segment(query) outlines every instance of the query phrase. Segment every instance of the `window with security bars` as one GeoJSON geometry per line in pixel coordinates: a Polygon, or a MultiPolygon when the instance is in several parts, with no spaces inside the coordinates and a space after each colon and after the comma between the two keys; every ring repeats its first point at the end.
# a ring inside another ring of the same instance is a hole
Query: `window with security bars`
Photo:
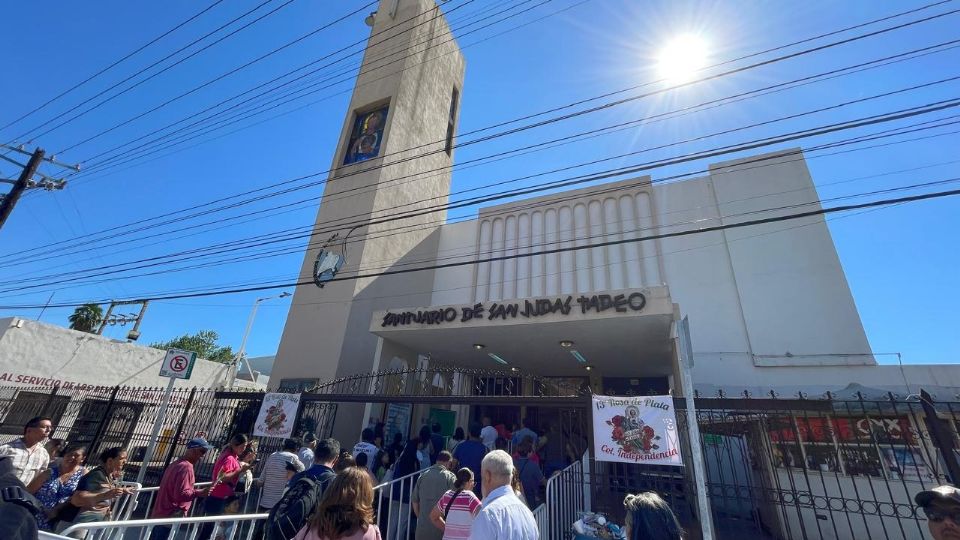
{"type": "Polygon", "coordinates": [[[451,155],[453,144],[457,111],[458,108],[459,92],[455,86],[452,91],[451,101],[449,113],[445,144],[445,150],[448,155],[451,155]]]}
{"type": "Polygon", "coordinates": [[[780,418],[768,424],[768,434],[773,445],[776,466],[786,468],[803,468],[852,476],[886,477],[897,480],[931,480],[933,475],[923,456],[909,418],[905,416],[894,417],[874,416],[839,416],[817,417],[796,416],[780,418]]]}

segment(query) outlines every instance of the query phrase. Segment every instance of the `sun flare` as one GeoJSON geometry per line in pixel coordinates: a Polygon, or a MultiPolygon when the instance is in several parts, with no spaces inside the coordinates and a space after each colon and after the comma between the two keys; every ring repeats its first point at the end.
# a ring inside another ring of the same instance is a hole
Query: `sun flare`
{"type": "Polygon", "coordinates": [[[673,84],[688,82],[694,78],[699,70],[706,66],[709,55],[706,41],[698,35],[692,34],[682,34],[671,39],[660,52],[657,59],[657,69],[660,76],[673,84]]]}

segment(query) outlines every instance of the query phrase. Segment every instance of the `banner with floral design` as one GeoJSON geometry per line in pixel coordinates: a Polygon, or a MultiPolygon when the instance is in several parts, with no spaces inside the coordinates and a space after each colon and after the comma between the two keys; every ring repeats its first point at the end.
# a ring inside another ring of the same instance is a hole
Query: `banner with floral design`
{"type": "Polygon", "coordinates": [[[592,402],[593,407],[594,453],[596,460],[629,463],[682,466],[678,429],[672,395],[622,397],[594,395],[592,402]]]}
{"type": "Polygon", "coordinates": [[[266,437],[289,438],[292,434],[300,399],[300,394],[278,393],[266,393],[264,397],[254,428],[253,435],[266,437]]]}

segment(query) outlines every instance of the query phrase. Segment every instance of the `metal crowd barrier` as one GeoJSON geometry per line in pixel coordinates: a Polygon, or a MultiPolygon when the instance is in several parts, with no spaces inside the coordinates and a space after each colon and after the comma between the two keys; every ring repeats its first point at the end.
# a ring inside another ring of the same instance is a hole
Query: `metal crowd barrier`
{"type": "MultiPolygon", "coordinates": [[[[145,508],[145,515],[148,516],[153,507],[154,502],[160,486],[151,486],[153,487],[140,488],[136,493],[133,510],[142,506],[145,508]],[[145,506],[144,504],[143,495],[146,495],[145,506]]],[[[202,505],[202,499],[197,499],[192,505],[187,517],[194,516],[202,505]]],[[[194,484],[194,489],[201,489],[212,484],[212,482],[201,482],[194,484]]]]}
{"type": "MultiPolygon", "coordinates": [[[[376,522],[380,530],[382,540],[402,540],[407,538],[409,533],[415,528],[416,517],[413,512],[410,502],[413,489],[422,471],[418,471],[411,474],[374,486],[374,501],[376,516],[376,522]]],[[[428,513],[431,509],[420,509],[428,513]]],[[[426,514],[423,519],[429,519],[426,514]]]]}
{"type": "Polygon", "coordinates": [[[583,461],[578,460],[559,472],[550,477],[547,482],[545,508],[543,512],[543,517],[546,527],[538,520],[542,540],[563,540],[567,538],[574,522],[581,517],[579,513],[590,510],[584,491],[585,483],[583,461]]]}
{"type": "MultiPolygon", "coordinates": [[[[223,532],[225,540],[251,540],[257,521],[266,519],[268,514],[247,514],[176,518],[128,520],[131,513],[142,504],[148,516],[154,502],[159,487],[143,488],[115,503],[115,521],[87,523],[74,525],[64,531],[64,535],[81,531],[87,531],[86,540],[148,540],[154,528],[161,525],[168,525],[172,527],[170,538],[195,539],[204,523],[215,523],[214,533],[223,532]]],[[[417,471],[408,475],[374,486],[376,520],[383,540],[404,540],[413,531],[417,519],[410,504],[412,492],[422,471],[417,471]]],[[[538,508],[538,525],[544,530],[547,514],[546,504],[538,508]]],[[[43,538],[59,539],[65,537],[44,532],[43,538]]],[[[422,510],[424,519],[428,519],[430,508],[422,510]]],[[[200,505],[195,503],[191,508],[192,515],[200,505]]],[[[201,488],[211,483],[205,482],[194,485],[201,488]]],[[[548,501],[550,491],[548,483],[548,501]]]]}
{"type": "Polygon", "coordinates": [[[533,510],[533,514],[539,531],[543,532],[548,530],[549,525],[548,518],[549,520],[548,514],[547,507],[546,503],[543,503],[533,510]]]}
{"type": "MultiPolygon", "coordinates": [[[[268,514],[240,514],[234,515],[117,521],[76,524],[64,530],[62,534],[68,537],[71,533],[86,532],[85,540],[148,540],[156,526],[171,526],[170,538],[183,538],[187,540],[194,540],[199,538],[198,534],[205,524],[213,524],[210,537],[215,538],[222,533],[224,540],[252,540],[256,522],[267,518],[268,514]]],[[[63,536],[52,535],[45,538],[63,538],[63,536]]]]}
{"type": "Polygon", "coordinates": [[[111,507],[111,519],[120,521],[129,519],[132,514],[137,508],[139,495],[143,489],[141,484],[136,482],[129,482],[121,481],[116,484],[124,488],[133,488],[133,493],[118,497],[111,507]]]}

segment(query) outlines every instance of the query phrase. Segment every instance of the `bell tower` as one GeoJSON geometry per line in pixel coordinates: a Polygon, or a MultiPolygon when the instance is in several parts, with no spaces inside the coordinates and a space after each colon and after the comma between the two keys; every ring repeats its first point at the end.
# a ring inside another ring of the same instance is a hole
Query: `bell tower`
{"type": "MultiPolygon", "coordinates": [[[[374,273],[437,258],[438,226],[446,219],[445,211],[373,225],[368,223],[401,212],[412,212],[448,202],[453,145],[465,67],[464,59],[435,0],[381,0],[378,11],[366,20],[373,26],[334,156],[313,231],[300,271],[300,282],[312,281],[321,250],[331,253],[319,262],[320,270],[333,268],[344,257],[336,277],[374,273]]],[[[312,283],[296,287],[271,378],[271,389],[283,387],[296,392],[298,380],[309,387],[313,381],[372,371],[378,338],[368,332],[373,311],[397,305],[427,305],[430,301],[434,276],[431,270],[391,276],[327,282],[322,288],[312,283]]],[[[362,409],[351,426],[353,438],[362,416],[362,409]]],[[[348,411],[338,410],[338,425],[342,424],[340,417],[348,411]]]]}

